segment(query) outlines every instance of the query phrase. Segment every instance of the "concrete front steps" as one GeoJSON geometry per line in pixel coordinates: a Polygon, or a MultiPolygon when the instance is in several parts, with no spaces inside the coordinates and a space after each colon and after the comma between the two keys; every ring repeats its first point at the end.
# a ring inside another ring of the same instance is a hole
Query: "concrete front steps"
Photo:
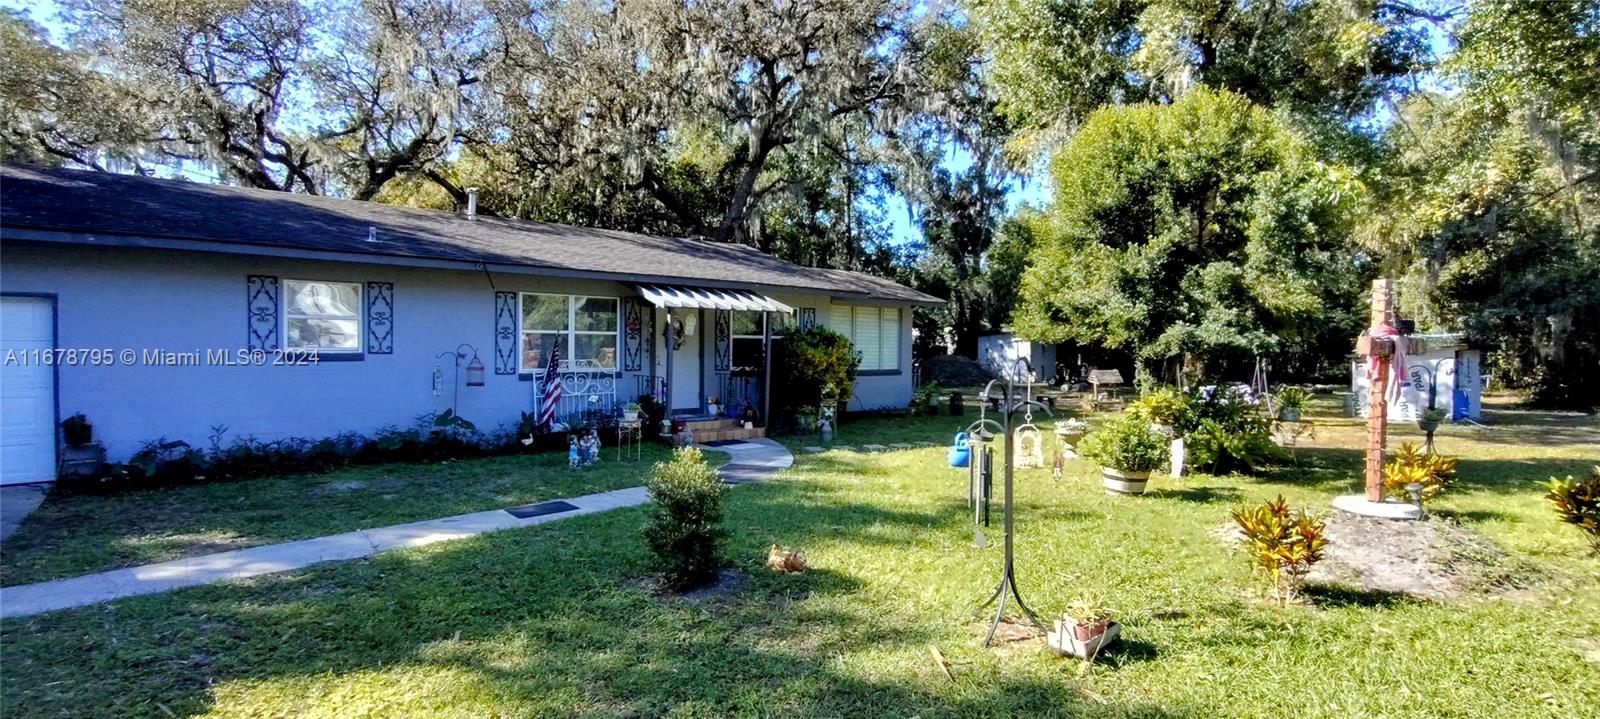
{"type": "Polygon", "coordinates": [[[740,422],[732,419],[720,419],[692,420],[686,423],[696,443],[701,443],[719,441],[742,440],[761,438],[765,436],[765,430],[761,427],[745,429],[740,422]]]}

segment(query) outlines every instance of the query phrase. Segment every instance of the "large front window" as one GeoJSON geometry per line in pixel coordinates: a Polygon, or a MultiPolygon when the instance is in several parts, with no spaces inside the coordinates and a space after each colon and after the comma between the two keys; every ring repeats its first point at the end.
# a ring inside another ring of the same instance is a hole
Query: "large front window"
{"type": "Polygon", "coordinates": [[[855,349],[862,357],[860,369],[864,371],[891,371],[900,369],[901,314],[899,308],[887,307],[855,306],[838,304],[831,307],[831,328],[850,339],[855,349]]]}
{"type": "Polygon", "coordinates": [[[361,325],[360,312],[362,292],[360,283],[292,280],[285,279],[284,328],[283,333],[285,348],[292,351],[342,352],[354,353],[361,351],[361,325]]]}
{"type": "Polygon", "coordinates": [[[542,372],[548,362],[551,347],[560,342],[561,361],[573,363],[586,369],[616,370],[619,322],[619,302],[617,298],[522,293],[521,297],[522,333],[522,370],[526,372],[542,372]]]}

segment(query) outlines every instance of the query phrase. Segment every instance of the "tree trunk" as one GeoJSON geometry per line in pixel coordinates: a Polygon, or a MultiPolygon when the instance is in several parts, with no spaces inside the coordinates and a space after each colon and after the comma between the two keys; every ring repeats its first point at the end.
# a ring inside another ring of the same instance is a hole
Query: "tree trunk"
{"type": "Polygon", "coordinates": [[[752,133],[750,153],[725,213],[724,218],[713,237],[718,242],[733,242],[740,227],[747,213],[750,200],[756,183],[772,148],[766,130],[764,130],[758,133],[752,133]]]}

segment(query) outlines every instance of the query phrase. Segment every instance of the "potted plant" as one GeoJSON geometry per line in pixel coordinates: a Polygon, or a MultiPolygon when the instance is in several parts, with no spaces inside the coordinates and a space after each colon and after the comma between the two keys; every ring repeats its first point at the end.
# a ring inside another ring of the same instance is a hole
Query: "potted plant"
{"type": "Polygon", "coordinates": [[[61,422],[63,441],[68,447],[83,447],[93,443],[93,425],[81,411],[69,417],[61,422]]]}
{"type": "Polygon", "coordinates": [[[1439,425],[1445,418],[1445,412],[1443,409],[1430,407],[1422,412],[1417,422],[1419,429],[1425,433],[1431,435],[1436,431],[1439,425]]]}
{"type": "Polygon", "coordinates": [[[1110,619],[1111,612],[1094,597],[1084,597],[1071,603],[1055,623],[1055,628],[1047,632],[1047,643],[1058,653],[1091,660],[1103,647],[1116,639],[1120,632],[1118,624],[1110,619]]]}
{"type": "Polygon", "coordinates": [[[1183,423],[1184,416],[1189,410],[1189,399],[1180,391],[1171,387],[1162,387],[1146,393],[1130,404],[1127,410],[1128,414],[1150,423],[1158,431],[1169,436],[1175,434],[1179,425],[1183,423]]]}
{"type": "Polygon", "coordinates": [[[721,408],[717,397],[713,395],[707,397],[707,410],[709,415],[714,418],[721,416],[721,408]]]}
{"type": "Polygon", "coordinates": [[[1083,455],[1101,465],[1102,484],[1110,493],[1143,494],[1151,472],[1160,466],[1169,454],[1169,438],[1156,430],[1147,422],[1133,416],[1126,415],[1111,421],[1085,438],[1080,446],[1083,455]]]}
{"type": "Polygon", "coordinates": [[[1290,386],[1280,390],[1275,397],[1278,419],[1287,422],[1296,422],[1300,421],[1304,407],[1310,396],[1308,391],[1299,387],[1290,386]]]}
{"type": "Polygon", "coordinates": [[[642,406],[637,402],[629,402],[624,407],[622,411],[622,417],[623,421],[630,422],[637,421],[642,406]]]}

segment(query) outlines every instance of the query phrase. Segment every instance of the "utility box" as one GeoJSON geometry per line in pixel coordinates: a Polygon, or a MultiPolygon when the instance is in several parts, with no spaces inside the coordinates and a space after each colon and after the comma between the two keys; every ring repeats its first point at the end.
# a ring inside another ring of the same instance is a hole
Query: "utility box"
{"type": "MultiPolygon", "coordinates": [[[[1400,374],[1402,382],[1398,400],[1390,403],[1387,408],[1388,420],[1392,422],[1415,422],[1430,405],[1443,410],[1450,421],[1476,420],[1481,417],[1481,396],[1484,382],[1481,366],[1481,353],[1467,345],[1463,335],[1451,333],[1407,335],[1397,339],[1405,342],[1406,366],[1400,374]]],[[[1351,386],[1359,416],[1367,416],[1370,384],[1366,376],[1366,358],[1352,355],[1351,366],[1351,386]]]]}

